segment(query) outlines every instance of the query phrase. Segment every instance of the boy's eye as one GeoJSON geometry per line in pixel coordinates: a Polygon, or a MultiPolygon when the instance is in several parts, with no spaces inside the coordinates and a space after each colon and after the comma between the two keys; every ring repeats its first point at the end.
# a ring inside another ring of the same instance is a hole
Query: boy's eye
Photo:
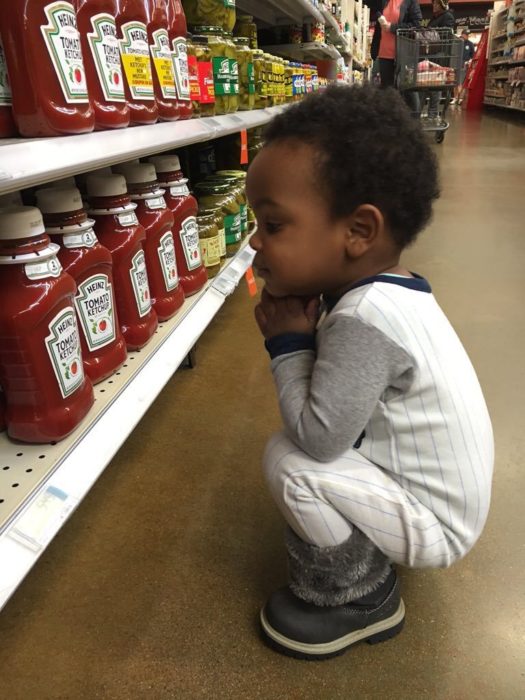
{"type": "Polygon", "coordinates": [[[282,224],[274,222],[266,222],[265,228],[269,234],[277,233],[282,227],[282,224]]]}

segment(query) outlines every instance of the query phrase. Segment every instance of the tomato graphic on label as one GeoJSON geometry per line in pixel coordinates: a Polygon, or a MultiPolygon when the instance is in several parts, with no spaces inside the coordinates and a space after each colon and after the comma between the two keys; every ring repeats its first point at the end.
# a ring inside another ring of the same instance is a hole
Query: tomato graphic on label
{"type": "Polygon", "coordinates": [[[149,294],[148,290],[145,290],[144,293],[144,298],[145,300],[149,299],[149,294]]]}
{"type": "Polygon", "coordinates": [[[99,328],[102,332],[106,330],[107,326],[107,321],[105,320],[101,320],[99,324],[99,328]]]}
{"type": "Polygon", "coordinates": [[[120,81],[120,77],[119,73],[115,72],[113,76],[113,81],[115,85],[119,85],[120,81]]]}
{"type": "Polygon", "coordinates": [[[77,361],[74,361],[71,365],[71,373],[74,377],[77,374],[78,370],[78,365],[77,361]]]}

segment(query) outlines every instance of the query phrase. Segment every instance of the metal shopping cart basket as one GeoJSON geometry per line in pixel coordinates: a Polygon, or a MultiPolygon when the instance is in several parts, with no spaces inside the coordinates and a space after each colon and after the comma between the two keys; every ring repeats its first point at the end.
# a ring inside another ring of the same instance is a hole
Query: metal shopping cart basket
{"type": "Polygon", "coordinates": [[[451,28],[422,28],[420,29],[398,29],[397,34],[396,65],[396,84],[413,110],[415,116],[421,119],[422,126],[425,131],[434,132],[436,142],[441,143],[449,126],[446,117],[447,109],[454,89],[459,83],[463,61],[463,40],[455,36],[451,28]]]}

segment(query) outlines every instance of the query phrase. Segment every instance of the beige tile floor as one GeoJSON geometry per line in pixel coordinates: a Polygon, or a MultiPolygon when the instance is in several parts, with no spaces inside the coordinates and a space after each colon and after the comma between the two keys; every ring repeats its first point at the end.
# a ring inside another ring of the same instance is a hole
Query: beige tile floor
{"type": "Polygon", "coordinates": [[[525,697],[524,593],[525,393],[525,122],[510,122],[498,115],[457,119],[439,152],[443,170],[443,193],[432,227],[406,256],[411,268],[427,276],[469,351],[481,379],[493,420],[498,449],[492,511],[479,545],[464,561],[447,571],[402,571],[407,621],[403,634],[379,646],[360,645],[339,659],[313,664],[280,657],[260,642],[256,615],[267,594],[286,579],[281,520],[266,492],[258,466],[266,437],[280,425],[266,358],[251,315],[253,303],[243,288],[230,300],[200,343],[197,369],[178,373],[107,469],[95,487],[0,615],[0,700],[190,699],[297,700],[379,699],[511,700],[525,697]]]}

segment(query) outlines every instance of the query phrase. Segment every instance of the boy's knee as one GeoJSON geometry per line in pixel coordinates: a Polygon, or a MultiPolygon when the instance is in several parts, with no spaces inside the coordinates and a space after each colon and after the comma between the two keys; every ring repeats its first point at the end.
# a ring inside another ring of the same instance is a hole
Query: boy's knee
{"type": "Polygon", "coordinates": [[[272,492],[282,492],[284,486],[290,469],[292,465],[293,457],[297,455],[298,449],[296,445],[288,438],[284,432],[280,432],[273,435],[268,442],[264,454],[262,464],[264,476],[272,492]]]}

